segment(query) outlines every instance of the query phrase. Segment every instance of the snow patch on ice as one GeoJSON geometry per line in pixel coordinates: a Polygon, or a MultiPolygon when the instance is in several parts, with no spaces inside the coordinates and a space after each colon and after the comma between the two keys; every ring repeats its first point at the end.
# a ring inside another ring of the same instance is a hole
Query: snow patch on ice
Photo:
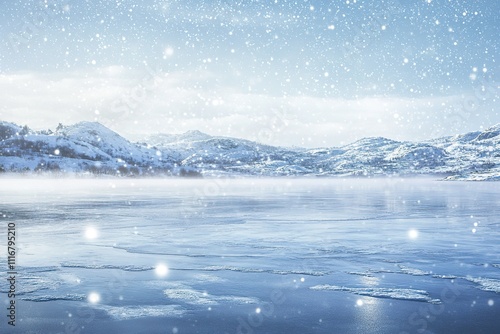
{"type": "Polygon", "coordinates": [[[18,268],[17,266],[17,272],[20,273],[35,273],[52,272],[60,270],[60,268],[55,266],[51,266],[33,267],[23,267],[19,266],[18,268]]]}
{"type": "Polygon", "coordinates": [[[374,277],[371,273],[367,272],[359,272],[351,271],[349,272],[345,272],[350,275],[354,275],[366,277],[374,277]]]}
{"type": "Polygon", "coordinates": [[[117,265],[97,265],[79,264],[65,263],[61,263],[61,267],[70,268],[92,269],[115,269],[119,270],[135,272],[140,271],[149,271],[154,269],[154,267],[150,266],[141,266],[125,265],[121,266],[117,265]]]}
{"type": "Polygon", "coordinates": [[[188,287],[179,288],[169,289],[164,290],[165,295],[170,299],[174,299],[188,304],[197,305],[217,305],[221,302],[226,302],[238,304],[258,304],[259,300],[255,298],[250,297],[230,296],[219,296],[211,295],[204,291],[199,291],[188,287]]]}
{"type": "Polygon", "coordinates": [[[150,317],[179,317],[185,314],[187,312],[178,305],[165,305],[143,306],[115,306],[101,305],[97,305],[93,307],[99,309],[100,309],[106,312],[108,315],[116,320],[126,320],[150,317]]]}
{"type": "Polygon", "coordinates": [[[186,288],[181,289],[177,288],[175,289],[168,289],[164,290],[164,294],[170,299],[180,300],[185,303],[199,305],[213,305],[217,304],[217,302],[209,298],[208,293],[186,288]]]}
{"type": "Polygon", "coordinates": [[[59,300],[68,301],[80,301],[84,300],[88,297],[87,296],[83,294],[68,294],[64,295],[51,295],[29,296],[25,296],[21,298],[22,300],[27,301],[40,302],[61,301],[59,300]]]}
{"type": "Polygon", "coordinates": [[[410,268],[402,265],[398,265],[402,273],[411,275],[416,276],[424,276],[429,275],[432,273],[425,271],[423,271],[419,269],[414,268],[410,268]]]}
{"type": "Polygon", "coordinates": [[[218,301],[227,302],[234,304],[258,304],[261,302],[256,298],[251,297],[231,296],[218,296],[217,299],[218,301]]]}
{"type": "MultiPolygon", "coordinates": [[[[46,273],[52,273],[58,271],[58,267],[17,267],[17,278],[16,295],[22,295],[42,290],[56,289],[61,283],[46,276],[46,273]]],[[[7,293],[9,289],[10,283],[8,282],[6,273],[2,273],[0,276],[0,293],[7,293]]]]}
{"type": "Polygon", "coordinates": [[[213,283],[224,282],[228,281],[225,279],[214,275],[206,274],[197,274],[193,276],[197,281],[202,282],[213,283]]]}
{"type": "Polygon", "coordinates": [[[434,278],[447,279],[455,279],[458,277],[454,275],[446,275],[436,274],[431,276],[434,278]]]}
{"type": "Polygon", "coordinates": [[[201,269],[207,271],[231,271],[249,273],[267,273],[281,275],[291,275],[295,274],[299,275],[316,276],[323,276],[328,275],[328,272],[308,270],[282,270],[262,269],[248,268],[244,268],[229,266],[210,266],[201,269]]]}
{"type": "Polygon", "coordinates": [[[307,270],[288,270],[290,271],[284,270],[270,270],[266,272],[268,272],[273,274],[284,275],[291,275],[293,274],[298,275],[317,276],[324,276],[328,274],[328,272],[319,271],[307,270]]]}
{"type": "MultiPolygon", "coordinates": [[[[36,298],[31,295],[42,291],[43,295],[39,296],[42,299],[46,297],[51,298],[46,291],[52,291],[61,290],[61,288],[72,288],[81,283],[80,279],[74,274],[61,272],[57,267],[22,267],[17,271],[16,284],[16,295],[22,296],[30,294],[26,298],[36,298]]],[[[10,283],[7,279],[7,275],[3,273],[0,276],[0,293],[7,293],[10,287],[10,283]]],[[[62,296],[56,296],[60,300],[62,296]]]]}
{"type": "Polygon", "coordinates": [[[373,274],[386,274],[384,273],[394,274],[399,273],[393,270],[385,269],[369,269],[369,272],[373,274]]]}
{"type": "Polygon", "coordinates": [[[159,288],[163,289],[167,288],[171,289],[175,289],[190,288],[190,287],[183,283],[176,281],[160,280],[156,280],[154,281],[150,281],[144,282],[144,284],[153,288],[159,288]]]}
{"type": "Polygon", "coordinates": [[[479,285],[478,288],[484,291],[489,291],[497,293],[500,293],[500,280],[496,279],[489,278],[475,277],[468,276],[463,278],[479,285]]]}
{"type": "Polygon", "coordinates": [[[320,290],[343,291],[353,293],[359,295],[368,296],[378,298],[385,298],[405,300],[415,301],[426,302],[434,304],[439,304],[442,302],[438,299],[433,299],[429,296],[428,292],[424,290],[420,290],[399,288],[351,288],[342,286],[326,285],[317,285],[309,288],[315,290],[320,290]]]}
{"type": "MultiPolygon", "coordinates": [[[[17,277],[16,291],[16,295],[23,295],[43,290],[54,290],[59,287],[60,283],[56,281],[49,279],[46,277],[37,276],[29,274],[25,274],[17,277]]],[[[10,284],[7,280],[7,275],[0,275],[0,293],[7,293],[9,290],[10,284]]]]}
{"type": "Polygon", "coordinates": [[[210,271],[234,271],[238,272],[255,273],[263,273],[266,271],[262,269],[243,268],[230,266],[209,266],[204,268],[201,270],[210,271]]]}

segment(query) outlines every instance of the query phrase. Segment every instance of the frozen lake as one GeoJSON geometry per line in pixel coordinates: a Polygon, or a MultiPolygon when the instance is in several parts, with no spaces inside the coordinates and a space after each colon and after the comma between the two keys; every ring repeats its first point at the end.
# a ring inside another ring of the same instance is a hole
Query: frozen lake
{"type": "Polygon", "coordinates": [[[138,179],[22,180],[0,179],[2,219],[0,264],[2,268],[0,285],[2,306],[0,333],[229,333],[495,333],[500,327],[500,188],[498,183],[441,182],[428,179],[397,179],[375,180],[346,179],[142,180],[138,179]],[[7,256],[6,252],[7,226],[14,221],[16,227],[17,253],[16,300],[16,327],[7,326],[7,256]]]}

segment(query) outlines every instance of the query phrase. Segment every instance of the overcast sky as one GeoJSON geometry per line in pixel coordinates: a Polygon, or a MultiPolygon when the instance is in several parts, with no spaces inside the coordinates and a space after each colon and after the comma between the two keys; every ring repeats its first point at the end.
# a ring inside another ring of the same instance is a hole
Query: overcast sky
{"type": "Polygon", "coordinates": [[[3,1],[0,5],[0,119],[28,125],[36,129],[55,128],[59,122],[69,124],[84,120],[100,122],[123,135],[131,137],[151,133],[178,133],[190,130],[198,130],[214,135],[234,136],[276,145],[316,147],[341,145],[366,136],[381,136],[403,140],[417,140],[475,130],[500,123],[498,63],[500,27],[500,2],[489,0],[466,1],[424,0],[362,1],[358,0],[338,1],[263,1],[189,1],[142,0],[104,1],[48,0],[44,1],[3,1]]]}

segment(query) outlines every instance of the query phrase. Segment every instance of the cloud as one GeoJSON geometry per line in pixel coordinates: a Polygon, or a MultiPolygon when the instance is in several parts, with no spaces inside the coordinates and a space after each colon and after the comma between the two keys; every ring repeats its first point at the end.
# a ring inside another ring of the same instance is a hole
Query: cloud
{"type": "Polygon", "coordinates": [[[221,84],[217,74],[207,71],[175,72],[167,73],[147,67],[140,69],[130,69],[119,65],[99,68],[77,70],[70,72],[19,72],[0,75],[1,119],[31,126],[36,129],[53,128],[60,122],[68,124],[84,120],[98,121],[122,134],[137,138],[144,134],[161,132],[168,133],[177,133],[195,129],[212,134],[244,138],[274,145],[315,147],[342,145],[367,136],[383,136],[401,140],[419,140],[473,130],[498,122],[498,111],[495,106],[498,89],[489,96],[476,97],[473,93],[452,96],[409,98],[385,96],[373,96],[356,99],[326,98],[311,96],[276,96],[246,92],[221,84]],[[467,101],[477,103],[474,107],[465,107],[467,101]]]}

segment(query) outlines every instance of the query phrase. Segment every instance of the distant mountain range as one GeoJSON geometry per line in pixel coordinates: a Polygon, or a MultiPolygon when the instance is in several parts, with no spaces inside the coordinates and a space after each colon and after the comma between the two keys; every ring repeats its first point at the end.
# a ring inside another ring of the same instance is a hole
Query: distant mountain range
{"type": "Polygon", "coordinates": [[[163,134],[149,136],[141,143],[133,143],[99,123],[93,122],[82,122],[69,126],[58,126],[56,130],[36,131],[7,122],[0,122],[0,172],[25,173],[42,172],[61,173],[84,173],[129,176],[177,175],[184,176],[388,176],[432,175],[451,180],[500,180],[500,123],[485,130],[419,142],[397,141],[380,137],[362,139],[351,144],[339,147],[311,149],[274,147],[242,139],[213,136],[197,131],[190,131],[179,135],[163,134]]]}

